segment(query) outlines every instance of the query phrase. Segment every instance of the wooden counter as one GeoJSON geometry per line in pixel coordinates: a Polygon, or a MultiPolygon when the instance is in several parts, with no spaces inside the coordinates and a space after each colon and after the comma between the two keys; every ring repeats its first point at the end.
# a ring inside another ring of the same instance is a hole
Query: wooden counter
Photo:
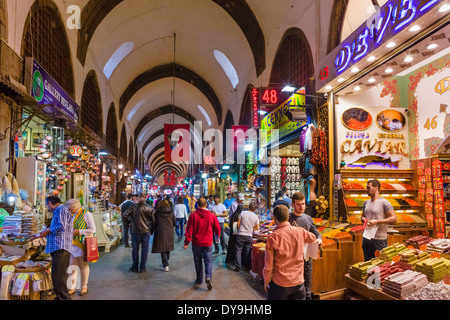
{"type": "Polygon", "coordinates": [[[376,300],[400,300],[383,292],[381,289],[370,289],[364,282],[358,281],[352,278],[347,274],[343,277],[345,277],[346,288],[359,294],[364,297],[376,300]]]}

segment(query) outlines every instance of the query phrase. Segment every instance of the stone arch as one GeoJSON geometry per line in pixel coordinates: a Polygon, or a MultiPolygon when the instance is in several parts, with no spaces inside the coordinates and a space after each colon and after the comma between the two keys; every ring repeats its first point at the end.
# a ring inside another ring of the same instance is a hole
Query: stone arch
{"type": "Polygon", "coordinates": [[[22,38],[21,55],[23,58],[28,57],[33,57],[55,80],[70,96],[74,97],[75,92],[74,85],[74,77],[71,53],[65,27],[59,11],[56,5],[53,1],[43,0],[38,0],[33,3],[26,19],[22,38]]]}
{"type": "Polygon", "coordinates": [[[107,116],[106,130],[106,134],[105,138],[106,142],[106,146],[111,150],[111,154],[115,156],[118,156],[118,139],[117,118],[114,103],[112,103],[109,108],[107,116]]]}
{"type": "Polygon", "coordinates": [[[314,63],[311,48],[307,39],[303,31],[298,28],[290,28],[284,34],[277,50],[272,67],[269,83],[280,85],[290,85],[297,88],[308,85],[314,75],[314,63]]]}
{"type": "Polygon", "coordinates": [[[101,96],[96,74],[94,70],[91,70],[87,75],[83,87],[81,102],[81,114],[80,118],[82,127],[87,127],[91,130],[99,135],[102,135],[103,129],[103,122],[102,107],[101,96]]]}
{"type": "Polygon", "coordinates": [[[122,127],[120,138],[120,157],[125,161],[127,161],[127,157],[128,149],[127,142],[126,129],[124,124],[122,127]]]}

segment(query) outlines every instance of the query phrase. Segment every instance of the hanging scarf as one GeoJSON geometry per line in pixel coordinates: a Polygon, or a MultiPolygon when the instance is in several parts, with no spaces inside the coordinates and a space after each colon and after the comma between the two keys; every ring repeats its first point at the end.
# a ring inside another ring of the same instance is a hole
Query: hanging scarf
{"type": "MultiPolygon", "coordinates": [[[[76,214],[73,219],[73,229],[76,230],[87,229],[87,225],[84,216],[87,210],[80,208],[76,214]]],[[[73,245],[75,245],[84,251],[84,245],[83,241],[85,236],[83,235],[77,234],[77,235],[73,237],[73,245]]]]}

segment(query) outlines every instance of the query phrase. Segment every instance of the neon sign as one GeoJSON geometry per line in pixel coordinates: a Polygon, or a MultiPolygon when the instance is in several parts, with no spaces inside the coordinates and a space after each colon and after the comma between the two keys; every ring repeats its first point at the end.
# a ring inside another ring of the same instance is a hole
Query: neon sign
{"type": "Polygon", "coordinates": [[[366,26],[359,31],[347,44],[343,44],[335,56],[334,64],[338,75],[347,70],[350,65],[360,60],[366,56],[388,38],[386,35],[388,34],[392,36],[404,29],[408,25],[440,2],[437,0],[395,0],[389,2],[384,6],[372,17],[367,21],[366,26]]]}
{"type": "Polygon", "coordinates": [[[251,92],[252,98],[253,116],[253,127],[257,128],[259,125],[259,113],[258,115],[259,107],[259,92],[257,88],[252,88],[251,92]]]}

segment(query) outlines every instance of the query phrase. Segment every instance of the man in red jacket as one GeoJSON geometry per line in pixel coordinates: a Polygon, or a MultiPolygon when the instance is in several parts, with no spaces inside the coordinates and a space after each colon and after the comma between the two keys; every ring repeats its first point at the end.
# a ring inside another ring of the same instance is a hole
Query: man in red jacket
{"type": "Polygon", "coordinates": [[[212,255],[213,233],[220,237],[221,228],[216,216],[208,210],[206,210],[207,202],[205,198],[200,198],[197,203],[198,209],[190,215],[187,224],[185,234],[185,240],[184,249],[186,250],[190,242],[192,241],[192,248],[197,278],[193,287],[198,288],[203,282],[203,267],[202,260],[204,261],[205,267],[205,280],[208,290],[212,290],[212,255]]]}

